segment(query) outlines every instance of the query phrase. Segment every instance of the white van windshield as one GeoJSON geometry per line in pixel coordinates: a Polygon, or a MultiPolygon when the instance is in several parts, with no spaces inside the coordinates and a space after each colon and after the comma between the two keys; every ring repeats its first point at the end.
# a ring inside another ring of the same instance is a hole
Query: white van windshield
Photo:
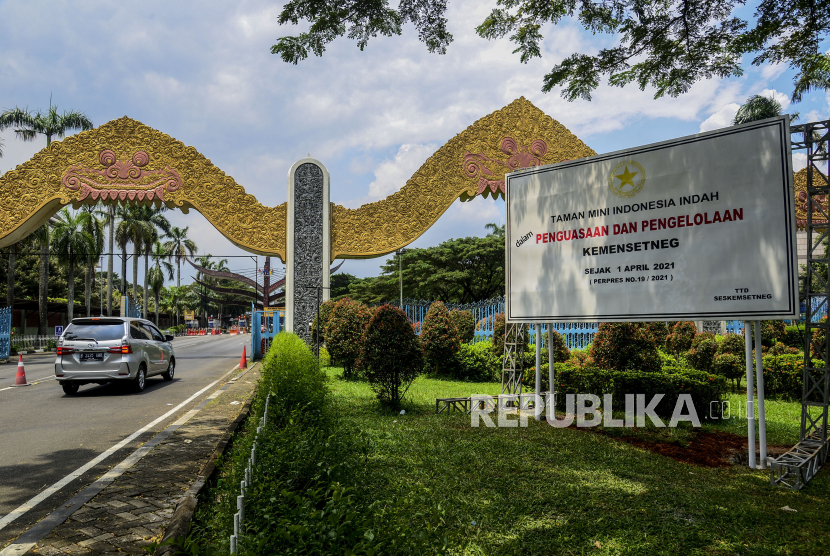
{"type": "Polygon", "coordinates": [[[91,322],[72,323],[68,326],[63,337],[65,341],[95,340],[99,342],[117,340],[121,339],[125,334],[123,321],[95,321],[91,322]]]}

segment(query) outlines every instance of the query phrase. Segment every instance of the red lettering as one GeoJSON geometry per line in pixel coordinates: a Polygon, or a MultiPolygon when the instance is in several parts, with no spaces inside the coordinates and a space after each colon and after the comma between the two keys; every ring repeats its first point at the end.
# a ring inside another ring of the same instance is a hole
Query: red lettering
{"type": "Polygon", "coordinates": [[[586,233],[586,237],[591,238],[589,237],[593,237],[592,230],[589,228],[588,228],[586,233]]]}
{"type": "Polygon", "coordinates": [[[543,235],[541,234],[537,234],[536,237],[536,241],[537,245],[543,238],[543,235]]]}
{"type": "Polygon", "coordinates": [[[666,229],[666,219],[664,218],[657,220],[658,224],[658,230],[662,229],[666,229]]]}
{"type": "Polygon", "coordinates": [[[685,215],[685,225],[688,227],[693,225],[689,218],[689,215],[685,215]]]}
{"type": "MultiPolygon", "coordinates": [[[[608,226],[604,226],[600,229],[602,230],[602,234],[600,235],[604,236],[608,235],[608,226]]],[[[595,236],[596,238],[596,235],[595,236]]]]}
{"type": "Polygon", "coordinates": [[[672,229],[676,227],[676,218],[674,217],[669,217],[667,222],[668,226],[668,228],[672,229]]]}
{"type": "MultiPolygon", "coordinates": [[[[547,233],[543,234],[542,235],[542,239],[543,243],[547,243],[548,242],[547,233]]],[[[538,235],[537,237],[537,244],[538,242],[538,235]]]]}
{"type": "Polygon", "coordinates": [[[698,213],[694,215],[694,224],[700,226],[698,225],[702,225],[703,221],[703,217],[704,216],[699,213],[698,213]]]}
{"type": "Polygon", "coordinates": [[[731,221],[733,220],[729,210],[725,210],[724,212],[723,219],[724,222],[731,221]]]}
{"type": "Polygon", "coordinates": [[[722,221],[721,215],[719,211],[716,211],[714,216],[713,219],[713,223],[723,222],[722,221]]]}
{"type": "Polygon", "coordinates": [[[744,209],[741,208],[737,209],[733,209],[733,214],[734,220],[743,220],[743,210],[744,209]]]}
{"type": "Polygon", "coordinates": [[[580,229],[579,232],[579,237],[580,239],[584,239],[586,237],[585,234],[585,229],[580,229]]]}
{"type": "Polygon", "coordinates": [[[614,224],[613,227],[613,234],[615,235],[619,235],[621,232],[622,234],[619,224],[614,224]]]}
{"type": "Polygon", "coordinates": [[[705,212],[704,214],[705,224],[710,224],[713,222],[711,221],[710,221],[708,216],[708,212],[705,212]]]}

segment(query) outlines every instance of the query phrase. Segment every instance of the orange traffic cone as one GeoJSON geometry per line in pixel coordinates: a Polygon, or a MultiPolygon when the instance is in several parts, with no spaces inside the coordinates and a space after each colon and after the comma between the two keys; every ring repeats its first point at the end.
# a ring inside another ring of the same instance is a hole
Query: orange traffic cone
{"type": "Polygon", "coordinates": [[[22,358],[22,354],[20,354],[19,357],[18,367],[14,386],[29,386],[30,384],[28,383],[26,378],[24,364],[22,358]]]}
{"type": "MultiPolygon", "coordinates": [[[[247,368],[246,346],[243,345],[243,351],[239,365],[238,369],[243,369],[247,368]]],[[[25,381],[25,376],[24,379],[25,381]]]]}

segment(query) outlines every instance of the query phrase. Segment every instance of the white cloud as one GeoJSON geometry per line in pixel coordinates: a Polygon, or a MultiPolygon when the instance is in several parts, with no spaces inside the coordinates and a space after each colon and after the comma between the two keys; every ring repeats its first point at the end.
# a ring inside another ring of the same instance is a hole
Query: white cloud
{"type": "Polygon", "coordinates": [[[378,165],[374,172],[375,180],[369,184],[368,193],[370,198],[380,199],[398,191],[415,172],[439,147],[435,144],[404,144],[399,149],[393,160],[385,160],[378,165]]]}
{"type": "Polygon", "coordinates": [[[772,81],[776,79],[787,69],[786,64],[772,64],[763,66],[761,70],[761,74],[763,79],[768,81],[772,81]]]}
{"type": "Polygon", "coordinates": [[[731,126],[735,115],[740,106],[739,104],[733,102],[726,105],[711,115],[700,124],[700,132],[709,131],[726,127],[731,126]]]}
{"type": "Polygon", "coordinates": [[[774,99],[780,103],[783,111],[787,112],[786,111],[790,104],[790,98],[788,95],[772,89],[767,88],[757,93],[760,96],[774,99]]]}
{"type": "Polygon", "coordinates": [[[807,164],[807,153],[792,153],[793,171],[797,172],[804,168],[806,168],[807,164]]]}

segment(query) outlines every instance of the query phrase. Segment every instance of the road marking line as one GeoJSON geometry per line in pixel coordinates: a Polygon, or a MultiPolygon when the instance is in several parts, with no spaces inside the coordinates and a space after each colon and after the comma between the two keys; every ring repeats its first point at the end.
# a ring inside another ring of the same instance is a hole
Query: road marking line
{"type": "MultiPolygon", "coordinates": [[[[56,492],[123,447],[145,432],[166,419],[237,370],[235,368],[197,392],[163,415],[151,422],[100,454],[96,457],[41,492],[5,516],[0,519],[0,531],[18,518],[23,515],[56,492]]],[[[4,552],[0,552],[0,556],[5,556],[4,552]]]]}
{"type": "MultiPolygon", "coordinates": [[[[82,490],[21,535],[11,544],[0,552],[0,556],[20,556],[32,549],[36,544],[83,506],[87,502],[92,499],[117,478],[143,458],[148,453],[194,416],[208,404],[210,400],[222,393],[231,383],[229,381],[215,392],[151,439],[97,480],[82,490]]],[[[238,369],[234,368],[222,378],[238,369]]]]}
{"type": "MultiPolygon", "coordinates": [[[[31,385],[35,385],[48,380],[53,380],[55,379],[54,375],[49,377],[36,379],[37,380],[28,383],[31,385]]],[[[3,388],[0,388],[0,391],[3,391],[15,388],[11,386],[3,388]]]]}

